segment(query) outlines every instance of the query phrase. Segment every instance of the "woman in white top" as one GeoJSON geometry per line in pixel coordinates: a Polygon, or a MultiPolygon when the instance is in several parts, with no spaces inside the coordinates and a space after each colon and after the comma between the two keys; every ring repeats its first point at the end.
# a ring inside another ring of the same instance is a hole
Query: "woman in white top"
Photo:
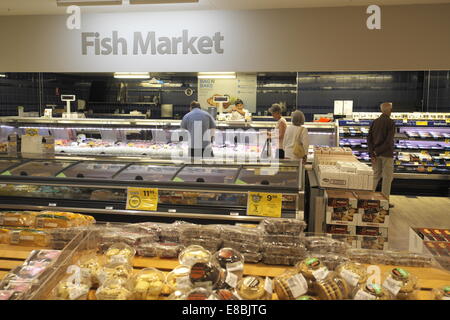
{"type": "MultiPolygon", "coordinates": [[[[292,120],[291,119],[292,124],[287,127],[286,132],[284,136],[284,146],[283,144],[286,159],[294,159],[301,160],[295,156],[293,151],[294,149],[294,145],[295,139],[299,138],[299,140],[303,145],[305,152],[307,152],[309,147],[309,143],[308,130],[303,126],[305,121],[305,117],[302,111],[297,110],[291,114],[292,120]]],[[[306,155],[303,159],[304,164],[306,161],[306,155]]]]}
{"type": "Polygon", "coordinates": [[[275,128],[277,133],[278,133],[277,137],[273,137],[278,139],[278,158],[280,159],[284,159],[285,157],[285,153],[283,147],[283,142],[287,126],[287,123],[285,119],[282,115],[282,110],[280,105],[278,104],[273,104],[269,110],[275,120],[277,120],[277,123],[275,128]]]}

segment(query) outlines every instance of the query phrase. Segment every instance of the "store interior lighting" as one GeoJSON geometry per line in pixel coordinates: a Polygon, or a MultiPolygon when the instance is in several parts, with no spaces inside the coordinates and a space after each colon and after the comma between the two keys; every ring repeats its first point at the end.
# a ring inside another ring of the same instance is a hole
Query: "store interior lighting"
{"type": "Polygon", "coordinates": [[[115,72],[114,74],[114,78],[119,79],[150,79],[150,74],[147,72],[115,72]]]}
{"type": "Polygon", "coordinates": [[[235,79],[236,77],[236,73],[234,72],[199,72],[198,74],[198,78],[201,79],[235,79]]]}
{"type": "Polygon", "coordinates": [[[0,73],[0,78],[6,78],[6,74],[2,73],[0,73]]]}

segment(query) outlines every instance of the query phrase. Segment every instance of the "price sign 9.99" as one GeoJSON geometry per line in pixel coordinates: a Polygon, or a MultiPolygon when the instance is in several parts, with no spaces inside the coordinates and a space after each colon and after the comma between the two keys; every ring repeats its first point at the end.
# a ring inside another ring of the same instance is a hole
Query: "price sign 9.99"
{"type": "Polygon", "coordinates": [[[248,215],[268,217],[281,217],[282,201],[282,194],[276,193],[268,193],[252,192],[248,192],[247,213],[248,215]]]}

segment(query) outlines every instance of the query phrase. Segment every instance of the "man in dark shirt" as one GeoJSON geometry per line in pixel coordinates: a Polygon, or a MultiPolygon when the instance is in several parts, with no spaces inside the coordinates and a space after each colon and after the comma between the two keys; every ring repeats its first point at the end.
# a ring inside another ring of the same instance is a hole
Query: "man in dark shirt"
{"type": "Polygon", "coordinates": [[[210,114],[202,110],[199,103],[197,101],[193,101],[190,106],[191,111],[183,117],[181,124],[181,128],[187,130],[190,135],[189,141],[190,145],[190,157],[196,159],[202,158],[205,156],[213,156],[211,146],[211,138],[214,134],[213,130],[216,126],[215,121],[210,114]]]}
{"type": "Polygon", "coordinates": [[[372,122],[369,130],[369,134],[367,139],[369,152],[374,172],[374,192],[380,179],[382,179],[382,193],[389,199],[393,177],[393,166],[395,123],[390,117],[392,110],[392,103],[382,103],[380,107],[382,112],[381,116],[372,122]]]}

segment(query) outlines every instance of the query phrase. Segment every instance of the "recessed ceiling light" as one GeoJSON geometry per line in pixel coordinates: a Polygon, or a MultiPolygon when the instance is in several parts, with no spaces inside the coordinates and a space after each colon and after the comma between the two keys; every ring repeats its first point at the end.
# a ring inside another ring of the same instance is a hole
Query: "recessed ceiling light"
{"type": "Polygon", "coordinates": [[[150,79],[150,74],[147,72],[115,72],[114,74],[114,78],[119,79],[150,79]]]}
{"type": "Polygon", "coordinates": [[[6,74],[2,73],[0,73],[0,78],[6,78],[6,74]]]}

